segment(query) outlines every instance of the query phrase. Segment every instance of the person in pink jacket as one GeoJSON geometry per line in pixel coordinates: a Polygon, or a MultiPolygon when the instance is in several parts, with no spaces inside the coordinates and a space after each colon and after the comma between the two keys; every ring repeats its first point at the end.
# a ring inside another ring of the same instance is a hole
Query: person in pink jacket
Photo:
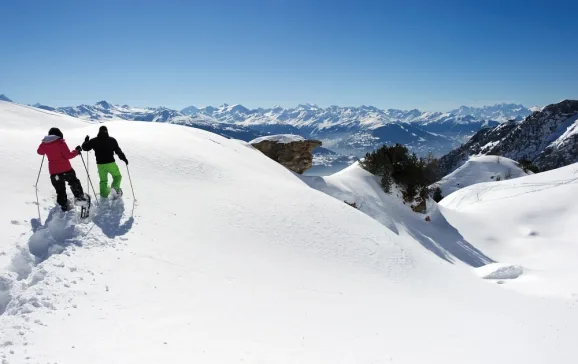
{"type": "Polygon", "coordinates": [[[57,202],[61,207],[63,211],[69,211],[72,207],[69,203],[67,197],[65,182],[67,182],[75,198],[76,204],[81,206],[87,203],[87,198],[84,193],[81,184],[72,167],[69,160],[77,156],[82,149],[79,145],[71,152],[63,138],[63,133],[57,128],[53,127],[49,131],[48,135],[44,137],[36,152],[40,155],[45,155],[48,160],[48,164],[51,182],[57,193],[57,202]]]}

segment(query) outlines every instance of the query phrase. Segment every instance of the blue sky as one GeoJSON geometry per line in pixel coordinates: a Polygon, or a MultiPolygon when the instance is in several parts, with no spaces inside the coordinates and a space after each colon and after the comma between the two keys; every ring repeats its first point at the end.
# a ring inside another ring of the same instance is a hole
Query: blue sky
{"type": "Polygon", "coordinates": [[[288,106],[309,102],[321,105],[373,105],[384,108],[419,108],[427,110],[446,110],[463,104],[480,105],[501,102],[520,102],[528,106],[543,105],[569,98],[578,98],[578,30],[576,20],[578,5],[575,1],[412,1],[239,0],[151,1],[55,1],[6,1],[0,7],[0,92],[21,103],[42,103],[55,106],[64,106],[96,102],[103,99],[115,103],[139,106],[165,106],[173,108],[240,103],[248,107],[283,105],[288,106]]]}

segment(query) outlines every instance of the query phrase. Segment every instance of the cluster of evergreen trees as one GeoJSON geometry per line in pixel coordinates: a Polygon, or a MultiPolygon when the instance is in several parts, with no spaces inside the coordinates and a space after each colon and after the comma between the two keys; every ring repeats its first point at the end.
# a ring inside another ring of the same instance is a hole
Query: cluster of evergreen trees
{"type": "Polygon", "coordinates": [[[385,145],[371,153],[367,153],[364,160],[360,163],[362,167],[371,173],[381,178],[381,185],[386,193],[391,193],[391,189],[393,182],[402,187],[403,196],[405,201],[412,201],[418,196],[425,200],[429,194],[428,186],[437,181],[441,178],[438,162],[439,161],[430,154],[427,158],[419,157],[414,153],[410,154],[407,148],[399,143],[394,146],[389,146],[385,145]]]}

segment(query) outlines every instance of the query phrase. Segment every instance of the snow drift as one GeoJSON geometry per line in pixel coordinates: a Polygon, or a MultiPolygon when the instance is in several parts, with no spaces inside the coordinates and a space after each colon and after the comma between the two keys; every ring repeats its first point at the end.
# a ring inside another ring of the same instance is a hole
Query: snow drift
{"type": "MultiPolygon", "coordinates": [[[[472,274],[472,264],[462,264],[463,259],[442,259],[423,243],[430,238],[432,247],[444,243],[443,238],[457,234],[447,222],[438,226],[414,219],[399,206],[387,211],[387,200],[377,193],[370,177],[359,171],[307,182],[347,195],[348,183],[366,182],[366,208],[386,207],[380,222],[348,205],[310,187],[297,176],[243,142],[227,139],[211,133],[175,125],[117,121],[106,123],[112,136],[116,137],[130,160],[137,201],[133,199],[126,184],[124,201],[94,209],[92,220],[84,225],[54,210],[54,196],[45,170],[40,177],[38,207],[33,186],[41,160],[35,153],[38,142],[51,125],[60,127],[71,148],[99,126],[46,111],[0,102],[0,154],[11,172],[0,175],[0,188],[6,192],[0,214],[0,331],[0,357],[4,363],[149,363],[170,362],[239,363],[243,362],[310,363],[447,363],[574,362],[578,355],[574,340],[578,332],[576,309],[565,298],[519,295],[472,274]],[[30,246],[43,248],[38,255],[31,254],[30,246]]],[[[72,163],[86,187],[83,163],[77,158],[72,163]]],[[[93,156],[89,156],[90,176],[96,178],[93,156]]]]}

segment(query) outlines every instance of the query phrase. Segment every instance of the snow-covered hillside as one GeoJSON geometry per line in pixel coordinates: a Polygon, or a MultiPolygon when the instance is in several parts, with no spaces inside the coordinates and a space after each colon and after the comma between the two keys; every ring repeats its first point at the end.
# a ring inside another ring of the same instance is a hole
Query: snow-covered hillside
{"type": "Polygon", "coordinates": [[[517,162],[507,158],[498,156],[472,156],[460,167],[434,184],[433,187],[440,187],[444,197],[462,188],[475,184],[485,182],[493,182],[522,177],[532,173],[533,172],[525,172],[517,162]]]}
{"type": "MultiPolygon", "coordinates": [[[[71,148],[98,129],[98,125],[46,111],[0,102],[0,156],[10,172],[0,175],[0,187],[4,194],[0,215],[0,291],[2,306],[0,318],[0,357],[3,363],[151,363],[168,362],[239,363],[243,362],[310,363],[545,363],[573,363],[578,357],[575,338],[578,334],[578,314],[575,293],[576,269],[564,264],[565,279],[559,281],[567,295],[544,296],[538,283],[534,297],[511,292],[478,277],[472,267],[503,257],[513,265],[516,248],[502,253],[497,245],[489,253],[467,244],[468,232],[454,229],[440,214],[433,214],[431,223],[384,196],[371,175],[355,167],[328,178],[305,181],[243,142],[179,125],[125,121],[107,122],[110,133],[117,138],[128,157],[137,199],[133,201],[124,171],[125,203],[102,204],[88,223],[76,223],[74,216],[62,216],[54,207],[53,191],[45,168],[40,176],[39,192],[40,206],[35,205],[34,185],[41,159],[34,150],[50,126],[60,126],[71,148]],[[29,244],[50,244],[50,257],[36,258],[29,253],[29,244]],[[360,195],[361,212],[340,200],[360,195]],[[377,221],[367,215],[374,207],[383,207],[377,221]],[[337,199],[311,188],[309,184],[333,194],[337,199]]],[[[538,222],[537,238],[574,237],[575,212],[568,199],[561,206],[567,209],[550,230],[546,222],[538,222]]],[[[576,184],[562,183],[541,192],[553,191],[576,194],[576,184]]],[[[568,262],[575,251],[561,240],[553,240],[558,254],[566,249],[568,262]]],[[[484,228],[489,237],[508,238],[512,233],[484,228]]],[[[72,163],[85,186],[86,175],[78,157],[72,163]]],[[[539,209],[525,219],[527,223],[542,219],[539,209]]],[[[96,178],[93,155],[89,161],[92,178],[96,178]]],[[[471,217],[455,211],[456,219],[471,217]]]]}
{"type": "MultiPolygon", "coordinates": [[[[578,219],[578,208],[575,197],[578,192],[578,163],[569,166],[520,178],[494,183],[481,183],[460,190],[443,199],[440,203],[442,212],[451,224],[470,242],[500,263],[492,266],[482,268],[480,274],[487,275],[489,270],[502,269],[494,275],[495,280],[502,278],[508,280],[506,287],[532,294],[549,294],[569,298],[575,311],[578,307],[578,276],[576,266],[576,257],[578,257],[578,229],[575,224],[578,219]]],[[[578,326],[578,320],[568,320],[568,325],[578,326]]]]}

